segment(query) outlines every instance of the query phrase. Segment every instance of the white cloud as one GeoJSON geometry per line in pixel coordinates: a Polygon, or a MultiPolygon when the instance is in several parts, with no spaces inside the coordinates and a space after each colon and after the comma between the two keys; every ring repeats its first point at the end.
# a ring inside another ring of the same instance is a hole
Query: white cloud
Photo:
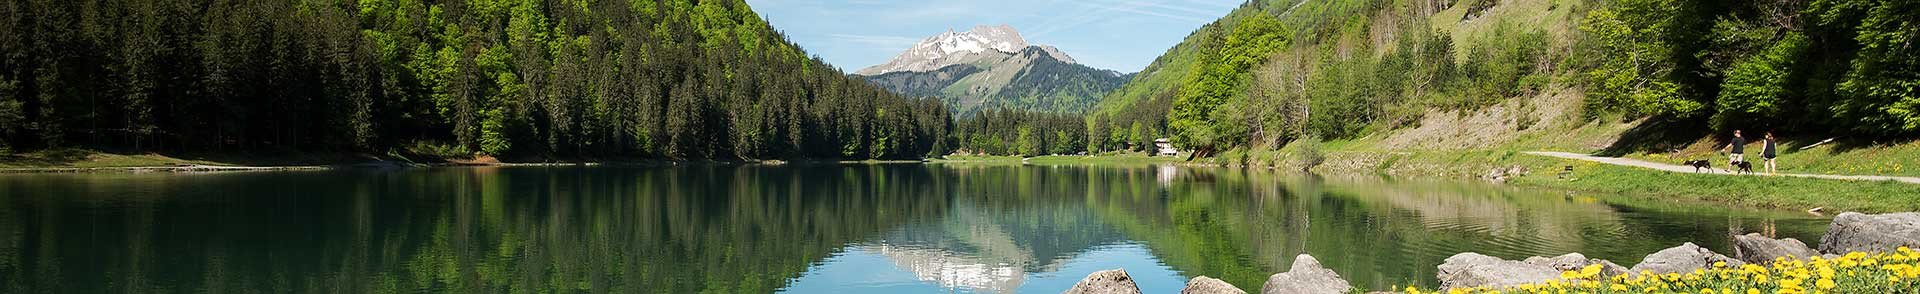
{"type": "Polygon", "coordinates": [[[896,36],[872,35],[833,33],[828,36],[837,42],[860,44],[876,47],[881,47],[889,49],[910,47],[919,42],[920,39],[896,36]]]}
{"type": "Polygon", "coordinates": [[[1239,7],[1245,1],[1231,0],[1191,0],[1185,2],[1196,4],[1227,9],[1234,9],[1239,7]]]}
{"type": "Polygon", "coordinates": [[[1097,21],[1117,19],[1117,14],[1128,14],[1181,22],[1207,23],[1218,17],[1210,11],[1188,7],[1173,6],[1160,2],[1129,0],[1108,0],[1106,1],[1075,1],[1071,3],[1084,9],[1073,14],[1049,19],[1034,29],[1032,35],[1044,35],[1060,31],[1073,29],[1097,21]]]}

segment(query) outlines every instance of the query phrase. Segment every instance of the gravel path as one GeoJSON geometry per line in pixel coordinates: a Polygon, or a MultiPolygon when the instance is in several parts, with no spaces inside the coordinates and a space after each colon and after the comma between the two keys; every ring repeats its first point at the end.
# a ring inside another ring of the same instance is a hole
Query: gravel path
{"type": "MultiPolygon", "coordinates": [[[[1638,167],[1666,171],[1692,173],[1696,171],[1693,167],[1680,165],[1658,163],[1640,160],[1623,158],[1594,156],[1593,155],[1561,152],[1532,151],[1525,154],[1596,162],[1616,165],[1638,167]]],[[[1783,173],[1772,175],[1767,175],[1763,173],[1741,174],[1724,173],[1725,169],[1720,169],[1718,174],[1729,175],[1775,176],[1845,180],[1874,181],[1896,181],[1916,184],[1920,184],[1920,177],[1875,176],[1783,173]]],[[[1759,163],[1755,162],[1755,170],[1760,169],[1759,163]]],[[[1717,169],[1725,166],[1716,166],[1717,169]]]]}

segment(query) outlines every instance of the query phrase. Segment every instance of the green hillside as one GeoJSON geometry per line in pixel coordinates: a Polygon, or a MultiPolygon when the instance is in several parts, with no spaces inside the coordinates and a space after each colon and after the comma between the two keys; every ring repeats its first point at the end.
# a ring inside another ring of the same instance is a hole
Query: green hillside
{"type": "Polygon", "coordinates": [[[1202,151],[1242,148],[1276,148],[1305,137],[1352,141],[1383,148],[1471,148],[1513,144],[1566,147],[1575,149],[1652,150],[1691,142],[1709,134],[1769,130],[1788,134],[1905,140],[1920,132],[1920,50],[1912,42],[1920,33],[1920,9],[1911,1],[1855,0],[1779,1],[1563,0],[1358,1],[1354,0],[1252,1],[1227,16],[1196,31],[1103,101],[1088,120],[1096,149],[1109,149],[1140,125],[1154,135],[1172,137],[1177,144],[1202,151]],[[1611,144],[1551,139],[1553,135],[1625,136],[1611,144]]]}

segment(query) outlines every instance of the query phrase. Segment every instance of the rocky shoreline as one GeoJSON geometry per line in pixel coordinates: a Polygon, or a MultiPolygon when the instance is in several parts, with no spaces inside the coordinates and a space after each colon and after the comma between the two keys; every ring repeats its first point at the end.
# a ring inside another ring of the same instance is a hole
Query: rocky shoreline
{"type": "MultiPolygon", "coordinates": [[[[1642,262],[1631,267],[1625,267],[1606,260],[1588,258],[1579,252],[1552,257],[1537,256],[1515,261],[1469,252],[1456,254],[1439,265],[1436,276],[1441,283],[1441,290],[1482,288],[1501,289],[1559,279],[1564,272],[1582,270],[1598,264],[1598,276],[1605,278],[1649,272],[1656,274],[1687,273],[1720,265],[1735,266],[1747,264],[1766,265],[1780,259],[1803,259],[1817,256],[1828,259],[1855,252],[1890,252],[1900,247],[1920,247],[1920,212],[1869,214],[1849,212],[1836,215],[1816,249],[1792,238],[1774,239],[1755,233],[1733,236],[1734,255],[1729,257],[1689,242],[1648,255],[1642,262]]],[[[1354,288],[1331,269],[1324,268],[1312,255],[1297,255],[1289,271],[1270,276],[1259,292],[1265,294],[1297,293],[1306,294],[1352,293],[1354,288]]],[[[1122,268],[1092,273],[1064,293],[1079,294],[1104,293],[1142,293],[1122,268]]],[[[1201,276],[1189,280],[1181,294],[1245,294],[1238,287],[1217,279],[1201,276]]]]}

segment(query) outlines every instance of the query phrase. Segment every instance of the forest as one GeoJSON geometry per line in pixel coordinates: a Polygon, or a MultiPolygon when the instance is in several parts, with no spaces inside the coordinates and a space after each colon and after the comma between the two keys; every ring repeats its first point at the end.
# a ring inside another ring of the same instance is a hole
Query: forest
{"type": "Polygon", "coordinates": [[[525,158],[635,157],[693,159],[831,158],[921,158],[946,138],[952,118],[939,100],[904,98],[869,85],[807,54],[740,1],[408,0],[5,0],[0,7],[0,150],[30,151],[63,148],[175,152],[263,152],[410,153],[462,157],[480,155],[525,158]]]}
{"type": "Polygon", "coordinates": [[[1648,118],[1700,134],[1742,129],[1900,139],[1920,134],[1920,15],[1920,2],[1892,0],[1544,0],[1250,1],[1225,17],[1202,27],[1084,115],[1039,113],[996,108],[957,116],[939,100],[890,93],[808,55],[739,0],[708,1],[418,0],[95,0],[6,0],[0,8],[0,152],[75,148],[143,152],[302,152],[426,154],[446,157],[748,159],[798,158],[912,159],[952,152],[1037,155],[1139,149],[1155,138],[1171,138],[1182,148],[1208,150],[1281,145],[1300,139],[1349,139],[1411,126],[1433,110],[1471,111],[1561,88],[1585,93],[1581,116],[1592,121],[1648,118]],[[1484,16],[1502,5],[1551,5],[1531,22],[1484,16]],[[1469,36],[1439,28],[1490,21],[1492,29],[1469,36]],[[1434,16],[1445,11],[1465,11],[1458,19],[1434,16]]]}
{"type": "MultiPolygon", "coordinates": [[[[955,120],[950,140],[958,143],[951,153],[969,154],[1011,155],[1034,156],[1061,154],[1075,154],[1088,150],[1088,126],[1079,114],[1021,110],[995,107],[960,117],[955,120]]],[[[936,152],[942,156],[949,152],[936,152]]]]}
{"type": "MultiPolygon", "coordinates": [[[[1178,144],[1199,150],[1279,146],[1304,138],[1351,139],[1412,126],[1431,111],[1473,111],[1511,100],[1525,101],[1555,88],[1585,93],[1579,115],[1582,119],[1623,121],[1651,117],[1652,127],[1685,134],[1729,133],[1736,129],[1902,140],[1920,135],[1920,59],[1920,2],[1893,0],[1777,0],[1755,1],[1691,0],[1496,0],[1310,1],[1256,0],[1193,33],[1106,101],[1087,119],[1095,128],[1116,129],[1144,121],[1147,130],[1162,130],[1178,144]],[[1515,17],[1484,17],[1506,5],[1540,5],[1544,13],[1515,17]],[[1448,29],[1480,23],[1489,28],[1467,36],[1448,29]]],[[[1534,122],[1518,121],[1522,130],[1534,122]]]]}

